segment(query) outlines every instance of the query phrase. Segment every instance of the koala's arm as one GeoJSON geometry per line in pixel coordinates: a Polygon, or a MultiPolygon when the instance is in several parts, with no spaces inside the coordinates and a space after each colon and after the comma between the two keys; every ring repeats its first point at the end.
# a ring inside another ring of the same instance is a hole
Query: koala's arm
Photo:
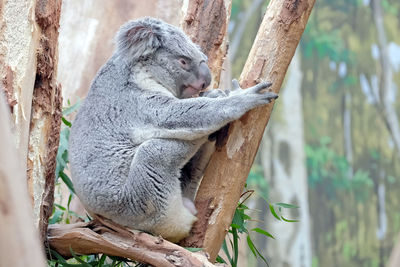
{"type": "Polygon", "coordinates": [[[159,138],[171,138],[185,140],[195,140],[208,135],[218,130],[228,123],[239,118],[246,112],[258,106],[264,105],[268,103],[273,99],[277,98],[277,94],[270,92],[259,92],[272,85],[268,83],[261,83],[257,85],[226,97],[211,98],[203,97],[184,99],[169,98],[164,100],[154,98],[153,109],[144,109],[146,120],[153,126],[140,131],[140,139],[159,138]]]}

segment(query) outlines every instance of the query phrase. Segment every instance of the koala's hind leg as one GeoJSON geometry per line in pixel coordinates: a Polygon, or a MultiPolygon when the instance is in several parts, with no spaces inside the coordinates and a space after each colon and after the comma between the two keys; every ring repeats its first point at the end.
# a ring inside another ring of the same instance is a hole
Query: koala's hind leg
{"type": "Polygon", "coordinates": [[[192,225],[197,219],[193,213],[193,209],[185,203],[182,195],[180,178],[181,174],[180,170],[199,148],[202,143],[170,139],[151,139],[141,144],[138,148],[132,162],[128,180],[127,191],[131,190],[131,198],[128,202],[136,213],[131,223],[130,227],[151,232],[155,234],[160,235],[169,240],[176,242],[188,235],[192,225]]]}

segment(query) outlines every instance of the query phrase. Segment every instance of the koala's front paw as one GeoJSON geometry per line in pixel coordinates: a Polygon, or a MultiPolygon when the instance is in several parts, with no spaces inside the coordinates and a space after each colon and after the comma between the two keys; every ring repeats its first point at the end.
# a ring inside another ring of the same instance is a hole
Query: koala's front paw
{"type": "Polygon", "coordinates": [[[258,105],[262,104],[266,104],[270,102],[273,98],[274,99],[278,98],[278,94],[274,93],[275,92],[265,91],[273,84],[270,82],[262,82],[254,86],[248,88],[244,90],[242,90],[237,80],[235,78],[232,82],[233,86],[233,89],[232,94],[237,95],[245,95],[247,99],[251,100],[250,101],[254,100],[258,105]]]}

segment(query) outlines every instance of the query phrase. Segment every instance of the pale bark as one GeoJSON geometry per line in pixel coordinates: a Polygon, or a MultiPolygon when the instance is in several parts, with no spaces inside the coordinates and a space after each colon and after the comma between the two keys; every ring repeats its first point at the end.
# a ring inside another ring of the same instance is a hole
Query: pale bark
{"type": "MultiPolygon", "coordinates": [[[[204,248],[211,256],[211,260],[215,259],[221,245],[231,223],[234,212],[256,153],[260,141],[273,106],[271,103],[270,105],[250,111],[239,120],[231,124],[228,135],[223,143],[212,156],[211,160],[207,168],[196,199],[196,206],[202,216],[194,226],[193,233],[204,232],[203,236],[199,236],[196,242],[192,244],[204,248]]],[[[269,5],[245,66],[241,76],[241,86],[245,88],[255,84],[261,80],[267,80],[273,82],[272,90],[278,92],[283,80],[288,66],[303,32],[315,0],[301,1],[294,3],[288,0],[283,2],[277,1],[271,1],[269,5]]]]}
{"type": "Polygon", "coordinates": [[[26,183],[25,167],[19,156],[15,146],[14,137],[11,132],[11,121],[9,115],[9,110],[3,97],[3,93],[0,92],[0,170],[0,266],[11,266],[15,267],[24,266],[45,266],[45,262],[42,245],[39,241],[39,235],[33,223],[32,210],[29,199],[26,183]]]}
{"type": "Polygon", "coordinates": [[[273,120],[269,123],[269,133],[265,135],[262,143],[261,158],[265,176],[269,178],[270,192],[270,200],[273,202],[281,202],[294,204],[300,206],[299,210],[286,210],[295,212],[283,214],[287,218],[300,220],[296,223],[286,223],[277,220],[271,216],[268,216],[267,229],[276,236],[276,239],[268,243],[268,248],[265,249],[270,260],[271,266],[281,267],[285,266],[302,267],[311,267],[311,221],[308,200],[308,194],[306,166],[305,161],[304,120],[302,110],[302,102],[301,87],[303,74],[300,69],[301,63],[298,51],[293,58],[289,70],[289,74],[285,88],[281,91],[279,104],[275,114],[277,119],[273,120]]]}
{"type": "Polygon", "coordinates": [[[47,221],[52,211],[55,161],[58,146],[59,128],[61,113],[61,92],[55,80],[56,76],[58,25],[61,1],[38,0],[32,1],[17,0],[15,1],[3,1],[1,11],[2,26],[0,30],[0,72],[4,86],[13,115],[16,136],[17,146],[22,159],[22,163],[28,173],[28,186],[33,205],[34,217],[34,224],[39,228],[41,235],[45,235],[47,221]]]}
{"type": "Polygon", "coordinates": [[[57,150],[58,150],[62,109],[61,86],[57,84],[56,80],[58,56],[58,32],[61,7],[62,0],[37,0],[35,8],[35,18],[39,32],[39,43],[37,49],[37,65],[35,82],[32,101],[32,109],[30,125],[27,166],[28,186],[31,197],[33,197],[33,207],[35,223],[39,229],[43,241],[46,235],[48,220],[52,213],[54,198],[54,188],[57,150]]]}
{"type": "Polygon", "coordinates": [[[22,162],[22,166],[26,166],[26,161],[28,150],[29,131],[31,114],[32,96],[36,75],[36,53],[39,43],[39,30],[35,21],[35,0],[16,0],[12,1],[0,0],[0,26],[0,75],[4,89],[7,92],[8,100],[12,107],[12,117],[14,122],[16,143],[20,158],[22,162]]]}
{"type": "Polygon", "coordinates": [[[189,267],[209,267],[216,266],[208,261],[206,256],[200,253],[193,253],[179,246],[161,238],[157,237],[141,232],[129,230],[114,223],[108,220],[98,218],[87,223],[79,223],[67,225],[51,225],[49,228],[49,236],[48,240],[50,247],[54,249],[64,256],[71,256],[71,248],[75,253],[86,254],[106,253],[104,254],[123,257],[158,267],[172,267],[176,266],[189,267]]]}

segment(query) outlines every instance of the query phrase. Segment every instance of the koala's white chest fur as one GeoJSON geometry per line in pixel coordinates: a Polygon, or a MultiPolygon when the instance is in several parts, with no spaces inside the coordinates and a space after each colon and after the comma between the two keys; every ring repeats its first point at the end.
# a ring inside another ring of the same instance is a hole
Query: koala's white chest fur
{"type": "Polygon", "coordinates": [[[139,88],[153,92],[159,92],[169,96],[175,97],[171,92],[170,90],[169,90],[154,79],[154,77],[142,67],[139,65],[133,68],[132,73],[130,80],[136,84],[139,88]]]}

